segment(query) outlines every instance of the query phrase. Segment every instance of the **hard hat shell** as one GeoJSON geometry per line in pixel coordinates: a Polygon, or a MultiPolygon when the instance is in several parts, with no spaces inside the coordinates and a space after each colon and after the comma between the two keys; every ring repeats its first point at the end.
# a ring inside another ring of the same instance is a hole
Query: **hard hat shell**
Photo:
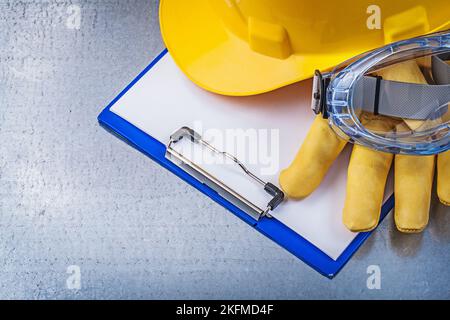
{"type": "Polygon", "coordinates": [[[395,41],[450,28],[450,2],[446,0],[414,0],[404,1],[378,0],[375,5],[373,0],[324,0],[316,1],[294,0],[160,0],[160,23],[163,39],[174,60],[180,68],[194,83],[207,90],[221,94],[237,96],[251,95],[266,92],[311,77],[316,69],[324,71],[354,56],[395,41]]]}

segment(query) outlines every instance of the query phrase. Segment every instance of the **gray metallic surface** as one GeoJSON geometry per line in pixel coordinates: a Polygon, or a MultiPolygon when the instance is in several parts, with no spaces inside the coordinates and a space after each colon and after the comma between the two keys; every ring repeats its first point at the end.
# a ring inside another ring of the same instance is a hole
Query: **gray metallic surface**
{"type": "Polygon", "coordinates": [[[433,200],[431,223],[422,235],[403,235],[395,231],[391,215],[334,280],[328,280],[189,186],[101,128],[95,119],[102,109],[163,47],[159,34],[157,5],[155,1],[94,0],[90,1],[0,1],[0,7],[0,226],[0,298],[52,299],[121,298],[302,298],[450,298],[450,210],[433,200]],[[378,265],[381,270],[381,290],[369,290],[366,285],[368,265],[378,265]],[[66,283],[70,265],[79,266],[81,274],[81,289],[75,289],[66,283]],[[79,5],[81,17],[79,28],[73,18],[70,4],[79,5]]]}

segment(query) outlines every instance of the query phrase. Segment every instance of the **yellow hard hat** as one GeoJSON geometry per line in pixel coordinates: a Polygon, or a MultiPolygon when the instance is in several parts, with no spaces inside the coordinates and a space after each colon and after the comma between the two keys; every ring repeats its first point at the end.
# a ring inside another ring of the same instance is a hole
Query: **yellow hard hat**
{"type": "Polygon", "coordinates": [[[293,0],[160,0],[160,22],[163,39],[174,60],[184,73],[200,87],[216,93],[239,96],[263,93],[311,77],[315,69],[326,70],[356,55],[391,42],[450,28],[450,2],[446,0],[414,0],[404,1],[382,0],[321,0],[315,1],[293,0]]]}

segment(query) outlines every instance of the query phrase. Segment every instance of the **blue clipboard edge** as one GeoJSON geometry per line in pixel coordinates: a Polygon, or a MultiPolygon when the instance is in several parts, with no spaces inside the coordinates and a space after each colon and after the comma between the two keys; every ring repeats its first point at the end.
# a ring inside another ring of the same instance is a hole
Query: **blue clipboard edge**
{"type": "MultiPolygon", "coordinates": [[[[144,132],[109,110],[131,87],[132,87],[163,57],[168,53],[167,49],[165,49],[124,89],[124,90],[105,107],[98,117],[100,125],[115,135],[143,153],[159,164],[167,169],[227,209],[247,223],[314,269],[323,275],[331,279],[340,271],[358,249],[371,234],[372,232],[367,232],[359,233],[346,249],[342,253],[336,261],[332,259],[304,238],[277,220],[275,219],[264,218],[257,222],[243,211],[222,197],[211,188],[199,181],[177,166],[165,158],[165,154],[166,148],[164,144],[144,132]]],[[[383,204],[381,212],[380,223],[394,206],[394,197],[392,194],[387,201],[383,204]]]]}

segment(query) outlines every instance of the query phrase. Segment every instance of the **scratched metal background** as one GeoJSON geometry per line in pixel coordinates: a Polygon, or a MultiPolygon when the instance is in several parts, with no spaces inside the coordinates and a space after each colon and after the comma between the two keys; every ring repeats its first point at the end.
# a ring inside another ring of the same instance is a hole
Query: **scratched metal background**
{"type": "Polygon", "coordinates": [[[395,231],[391,216],[387,220],[333,281],[326,279],[186,184],[99,127],[95,118],[102,109],[164,47],[159,34],[157,2],[141,0],[43,1],[37,0],[15,1],[0,0],[0,298],[40,299],[181,298],[365,298],[450,298],[450,210],[433,200],[431,224],[422,235],[402,235],[395,231]],[[379,265],[382,273],[382,290],[368,290],[366,286],[368,265],[379,265]],[[66,286],[69,265],[79,266],[81,273],[81,290],[72,290],[66,286]],[[79,5],[81,16],[80,29],[70,18],[71,5],[79,5]]]}

